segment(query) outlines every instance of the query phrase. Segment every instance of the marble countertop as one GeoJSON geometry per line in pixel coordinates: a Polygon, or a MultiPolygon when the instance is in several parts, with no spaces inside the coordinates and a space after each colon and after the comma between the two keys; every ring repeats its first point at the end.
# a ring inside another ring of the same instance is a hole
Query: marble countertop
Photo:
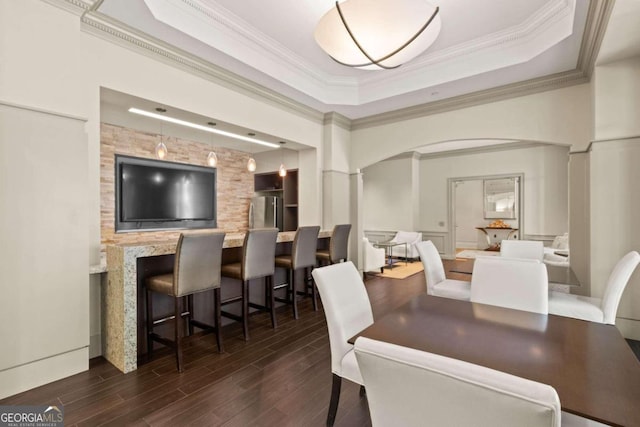
{"type": "MultiPolygon", "coordinates": [[[[156,240],[145,242],[141,242],[117,244],[107,246],[107,252],[111,250],[121,251],[134,254],[138,256],[153,255],[158,255],[174,253],[177,245],[177,239],[169,240],[156,240]]],[[[224,241],[223,248],[235,248],[242,247],[244,241],[245,233],[227,233],[224,241]]],[[[108,271],[110,267],[107,262],[106,257],[101,258],[100,264],[90,266],[90,274],[102,273],[108,271]]],[[[293,241],[296,233],[295,231],[278,232],[277,242],[280,243],[293,241]]],[[[319,238],[327,238],[331,236],[332,230],[322,230],[319,234],[319,238]]]]}

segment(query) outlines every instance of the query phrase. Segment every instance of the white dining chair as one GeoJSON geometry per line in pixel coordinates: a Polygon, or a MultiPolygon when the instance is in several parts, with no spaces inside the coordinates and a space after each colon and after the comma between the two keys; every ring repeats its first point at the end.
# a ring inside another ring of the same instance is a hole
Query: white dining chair
{"type": "Polygon", "coordinates": [[[474,364],[426,352],[366,338],[360,336],[355,343],[355,352],[365,384],[372,426],[379,427],[396,425],[405,427],[440,426],[507,427],[535,427],[541,426],[552,427],[605,426],[578,416],[562,412],[558,395],[553,387],[474,364]]]}
{"type": "Polygon", "coordinates": [[[323,267],[314,269],[312,275],[318,288],[326,317],[329,335],[331,354],[331,364],[333,376],[333,382],[327,421],[328,426],[333,425],[336,416],[340,394],[342,377],[362,386],[363,382],[352,345],[346,341],[373,323],[373,316],[369,299],[363,282],[356,268],[351,261],[323,267]]]}
{"type": "Polygon", "coordinates": [[[549,293],[549,313],[589,321],[615,325],[618,306],[624,290],[632,274],[640,261],[640,254],[635,251],[631,251],[624,256],[615,266],[607,281],[603,298],[596,298],[551,291],[549,293]]]}
{"type": "Polygon", "coordinates": [[[537,260],[496,257],[477,257],[474,266],[471,285],[471,302],[500,306],[514,309],[534,312],[544,314],[548,314],[548,279],[546,266],[537,260]]]}
{"type": "Polygon", "coordinates": [[[539,241],[515,240],[502,240],[500,248],[500,255],[503,257],[525,259],[534,259],[542,262],[544,258],[544,247],[543,242],[539,241]]]}
{"type": "Polygon", "coordinates": [[[427,289],[427,293],[431,295],[456,299],[468,301],[470,297],[470,282],[451,279],[446,279],[443,263],[438,251],[434,244],[430,240],[418,242],[416,246],[423,265],[425,276],[427,289]]]}
{"type": "Polygon", "coordinates": [[[383,268],[386,264],[385,255],[385,249],[379,248],[374,247],[372,243],[364,236],[362,240],[363,244],[363,278],[367,271],[368,272],[376,271],[381,273],[383,272],[383,268]]]}

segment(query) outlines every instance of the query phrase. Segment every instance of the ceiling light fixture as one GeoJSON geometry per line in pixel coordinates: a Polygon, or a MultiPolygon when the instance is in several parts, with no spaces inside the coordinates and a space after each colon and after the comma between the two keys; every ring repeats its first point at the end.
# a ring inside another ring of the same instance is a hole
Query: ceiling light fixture
{"type": "MultiPolygon", "coordinates": [[[[216,167],[218,163],[218,159],[216,154],[213,150],[213,146],[214,140],[212,135],[212,151],[210,151],[207,157],[207,164],[211,167],[216,167]]],[[[208,125],[212,126],[216,126],[216,122],[207,122],[208,125]]]]}
{"type": "Polygon", "coordinates": [[[190,122],[172,117],[154,113],[136,108],[129,108],[129,112],[175,124],[181,125],[183,126],[232,138],[273,148],[278,148],[279,144],[272,143],[222,130],[209,127],[190,122]]]}
{"type": "Polygon", "coordinates": [[[419,55],[434,43],[441,29],[441,22],[438,8],[423,0],[346,0],[341,3],[335,1],[335,6],[321,18],[316,28],[314,36],[321,48],[333,59],[342,65],[369,70],[390,69],[396,68],[419,55]]]}
{"type": "MultiPolygon", "coordinates": [[[[158,159],[163,160],[167,156],[168,152],[167,148],[163,141],[163,127],[161,122],[160,125],[160,140],[156,146],[155,149],[155,154],[158,159]]],[[[159,107],[155,110],[161,113],[167,112],[166,111],[166,109],[159,107]]]]}
{"type": "Polygon", "coordinates": [[[282,148],[286,142],[282,141],[278,142],[281,144],[281,164],[279,168],[279,176],[284,178],[287,174],[287,171],[284,165],[284,148],[282,148]]]}
{"type": "Polygon", "coordinates": [[[256,168],[256,162],[254,158],[252,157],[250,157],[247,164],[247,168],[249,172],[255,172],[256,168]]]}

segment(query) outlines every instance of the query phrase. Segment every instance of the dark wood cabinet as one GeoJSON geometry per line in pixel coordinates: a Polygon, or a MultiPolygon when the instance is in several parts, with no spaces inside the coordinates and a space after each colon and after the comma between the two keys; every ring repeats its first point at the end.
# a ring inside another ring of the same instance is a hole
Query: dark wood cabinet
{"type": "Polygon", "coordinates": [[[286,177],[280,177],[277,171],[275,172],[262,173],[254,175],[254,190],[258,196],[273,196],[280,197],[283,203],[283,231],[295,231],[298,226],[298,169],[288,170],[286,177]]]}

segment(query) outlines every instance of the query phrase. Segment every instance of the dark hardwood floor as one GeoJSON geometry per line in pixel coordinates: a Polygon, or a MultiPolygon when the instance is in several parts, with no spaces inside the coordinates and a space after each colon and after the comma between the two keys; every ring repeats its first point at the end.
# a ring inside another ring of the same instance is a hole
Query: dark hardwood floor
{"type": "MultiPolygon", "coordinates": [[[[278,312],[279,327],[272,330],[268,313],[253,314],[250,321],[251,341],[244,342],[240,324],[229,325],[223,329],[225,353],[217,354],[214,335],[195,335],[187,339],[184,355],[185,369],[181,375],[176,372],[174,354],[158,345],[152,361],[140,365],[138,370],[128,374],[122,374],[102,358],[91,359],[89,371],[1,400],[0,405],[41,404],[64,404],[65,426],[132,425],[171,426],[185,425],[266,426],[325,426],[331,387],[330,352],[324,312],[313,312],[310,297],[300,301],[300,320],[292,320],[290,307],[281,307],[278,312]]],[[[425,292],[424,274],[417,274],[405,280],[368,277],[366,283],[375,316],[380,316],[419,293],[425,292]]],[[[359,398],[359,386],[344,380],[336,426],[365,426],[370,424],[366,399],[359,398]]]]}
{"type": "MultiPolygon", "coordinates": [[[[166,349],[155,351],[153,360],[140,365],[137,371],[124,375],[102,358],[91,359],[89,371],[1,400],[0,405],[64,404],[65,425],[90,426],[106,425],[173,426],[193,425],[198,426],[325,426],[331,387],[330,352],[325,319],[323,311],[314,312],[309,297],[300,303],[300,320],[292,320],[289,306],[278,310],[279,328],[271,329],[269,314],[263,313],[251,316],[251,341],[243,341],[241,326],[234,324],[224,328],[225,353],[217,354],[214,335],[198,335],[188,338],[184,356],[185,372],[177,374],[173,353],[166,349]]],[[[419,273],[403,280],[367,276],[366,284],[375,317],[379,317],[425,290],[424,274],[419,273]]],[[[344,380],[335,426],[370,426],[366,399],[359,397],[359,386],[344,380]]],[[[446,273],[451,278],[470,280],[468,275],[446,273]]],[[[445,268],[450,270],[456,261],[445,261],[445,268]]]]}

